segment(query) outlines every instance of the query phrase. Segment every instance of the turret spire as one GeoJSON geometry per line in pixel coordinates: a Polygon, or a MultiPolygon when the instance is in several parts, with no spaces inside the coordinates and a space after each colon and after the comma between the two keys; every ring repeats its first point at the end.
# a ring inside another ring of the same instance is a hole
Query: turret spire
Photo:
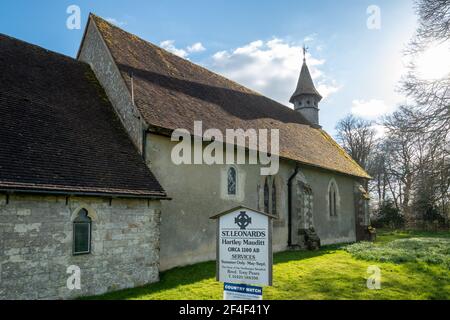
{"type": "Polygon", "coordinates": [[[290,100],[290,102],[294,104],[294,109],[302,114],[312,125],[320,127],[319,122],[319,110],[318,105],[322,98],[322,97],[315,87],[308,67],[306,63],[306,55],[308,48],[303,44],[303,62],[297,86],[295,91],[290,100]]]}

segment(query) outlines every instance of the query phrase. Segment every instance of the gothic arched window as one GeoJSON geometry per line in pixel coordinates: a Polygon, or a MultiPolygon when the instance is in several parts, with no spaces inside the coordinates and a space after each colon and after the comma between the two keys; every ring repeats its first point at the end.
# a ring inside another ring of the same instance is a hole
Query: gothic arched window
{"type": "Polygon", "coordinates": [[[277,192],[276,188],[275,179],[273,179],[272,184],[272,215],[277,215],[277,192]]]}
{"type": "Polygon", "coordinates": [[[269,213],[269,198],[270,196],[269,185],[268,180],[269,180],[268,176],[265,180],[264,189],[264,212],[269,213]]]}
{"type": "Polygon", "coordinates": [[[237,172],[235,167],[230,167],[227,174],[227,191],[228,195],[236,195],[237,187],[237,172]]]}
{"type": "Polygon", "coordinates": [[[91,219],[88,215],[88,211],[84,209],[81,209],[76,217],[73,222],[73,254],[76,255],[83,254],[87,254],[91,252],[91,219]]]}
{"type": "Polygon", "coordinates": [[[334,181],[333,180],[330,184],[328,192],[328,198],[329,214],[332,218],[333,217],[337,216],[337,187],[334,181]]]}

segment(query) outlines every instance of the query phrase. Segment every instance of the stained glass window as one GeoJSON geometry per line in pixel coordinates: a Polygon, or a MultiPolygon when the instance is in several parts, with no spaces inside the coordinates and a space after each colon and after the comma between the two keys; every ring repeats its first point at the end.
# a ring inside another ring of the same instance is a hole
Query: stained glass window
{"type": "Polygon", "coordinates": [[[228,175],[227,184],[228,195],[236,195],[237,185],[237,173],[235,168],[234,167],[230,167],[228,171],[228,175]]]}

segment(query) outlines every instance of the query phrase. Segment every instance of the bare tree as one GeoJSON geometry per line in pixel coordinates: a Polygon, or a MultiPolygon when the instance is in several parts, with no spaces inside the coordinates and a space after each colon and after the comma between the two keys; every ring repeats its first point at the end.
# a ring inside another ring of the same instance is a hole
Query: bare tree
{"type": "Polygon", "coordinates": [[[410,210],[409,196],[413,196],[412,202],[414,214],[424,218],[432,212],[439,211],[442,217],[448,217],[449,204],[449,148],[450,118],[450,73],[438,79],[425,79],[419,74],[416,63],[418,57],[431,47],[448,43],[450,46],[450,0],[415,0],[415,8],[419,19],[416,34],[406,49],[406,53],[411,60],[407,73],[402,82],[402,90],[415,104],[403,107],[395,119],[391,118],[388,122],[394,128],[397,124],[402,124],[403,129],[396,127],[408,140],[409,144],[399,145],[400,151],[405,152],[400,163],[404,173],[400,176],[402,203],[402,209],[410,210]],[[411,174],[406,171],[407,167],[411,174]]]}
{"type": "Polygon", "coordinates": [[[343,147],[360,166],[367,170],[369,169],[369,159],[375,147],[375,139],[376,133],[373,127],[373,123],[360,118],[354,117],[353,115],[349,115],[338,122],[336,127],[338,140],[343,147]]]}
{"type": "Polygon", "coordinates": [[[369,171],[373,178],[373,179],[369,184],[369,192],[374,195],[376,195],[376,205],[379,207],[386,203],[387,200],[391,199],[391,197],[388,197],[390,177],[388,170],[388,163],[389,159],[388,154],[388,145],[383,141],[379,141],[381,142],[377,144],[370,162],[370,167],[369,171]]]}
{"type": "Polygon", "coordinates": [[[434,140],[418,138],[418,167],[414,192],[415,196],[413,205],[416,219],[424,221],[430,221],[439,220],[443,221],[448,220],[448,211],[450,180],[450,162],[448,145],[443,144],[440,140],[434,140]]]}
{"type": "Polygon", "coordinates": [[[411,114],[409,118],[410,126],[417,128],[430,135],[438,136],[442,139],[447,139],[450,131],[450,74],[440,79],[424,79],[418,74],[416,63],[417,57],[433,45],[450,41],[450,0],[416,0],[415,5],[419,20],[419,25],[416,34],[406,50],[406,53],[411,59],[408,71],[402,82],[402,91],[409,97],[413,99],[414,105],[409,107],[411,114]]]}
{"type": "Polygon", "coordinates": [[[367,170],[373,178],[366,186],[372,196],[374,208],[378,208],[377,212],[381,212],[387,203],[392,203],[409,226],[426,226],[430,220],[442,222],[448,218],[450,198],[449,190],[450,186],[450,159],[449,144],[442,140],[437,135],[430,135],[419,127],[411,127],[411,119],[414,115],[409,108],[402,106],[397,111],[383,119],[382,123],[386,131],[383,137],[375,140],[375,131],[371,122],[349,116],[341,120],[336,127],[338,140],[350,155],[367,170]]]}
{"type": "Polygon", "coordinates": [[[411,120],[411,113],[409,109],[401,106],[399,110],[384,119],[383,123],[386,129],[386,134],[378,145],[378,149],[375,153],[374,162],[375,166],[372,172],[374,178],[372,192],[378,194],[378,202],[381,206],[387,201],[391,201],[402,214],[409,226],[416,226],[417,221],[424,222],[437,219],[443,222],[449,213],[450,162],[448,145],[436,136],[429,135],[419,128],[410,126],[411,120]]]}
{"type": "Polygon", "coordinates": [[[369,185],[369,189],[379,208],[383,208],[385,203],[392,203],[408,222],[425,221],[444,221],[448,224],[450,208],[450,143],[449,139],[450,127],[450,73],[439,79],[424,79],[418,70],[416,63],[418,57],[434,45],[450,41],[450,0],[415,0],[415,5],[419,20],[417,32],[406,51],[411,61],[407,74],[403,79],[401,88],[413,105],[400,106],[398,110],[381,121],[386,129],[386,135],[376,141],[373,123],[349,115],[339,122],[336,128],[338,140],[344,148],[373,178],[369,185]]]}
{"type": "Polygon", "coordinates": [[[416,11],[419,17],[419,22],[418,35],[421,39],[433,41],[435,39],[450,40],[450,1],[446,0],[420,0],[415,2],[416,11]]]}

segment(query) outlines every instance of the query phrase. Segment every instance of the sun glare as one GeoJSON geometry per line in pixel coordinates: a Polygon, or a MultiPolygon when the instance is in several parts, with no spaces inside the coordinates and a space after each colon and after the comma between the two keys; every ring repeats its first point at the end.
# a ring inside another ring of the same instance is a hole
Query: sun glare
{"type": "Polygon", "coordinates": [[[450,44],[446,42],[431,47],[424,52],[419,58],[417,62],[417,67],[418,75],[422,78],[428,80],[434,80],[443,78],[450,75],[450,44]]]}

